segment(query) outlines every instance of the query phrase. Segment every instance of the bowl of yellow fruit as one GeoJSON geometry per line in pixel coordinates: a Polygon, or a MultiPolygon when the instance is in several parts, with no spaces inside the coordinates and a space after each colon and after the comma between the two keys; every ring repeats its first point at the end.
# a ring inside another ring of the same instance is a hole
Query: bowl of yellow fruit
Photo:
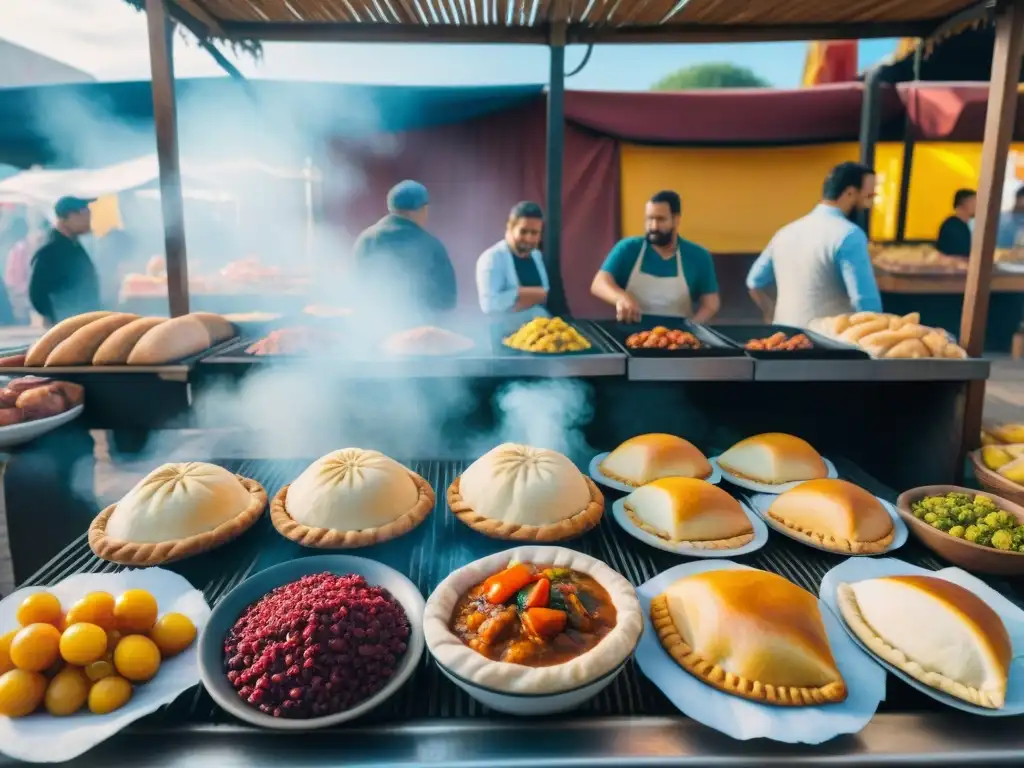
{"type": "Polygon", "coordinates": [[[61,762],[77,757],[134,721],[173,701],[179,694],[200,682],[195,639],[211,613],[202,594],[180,575],[158,568],[103,574],[77,574],[49,588],[22,588],[0,602],[0,752],[13,758],[35,762],[61,762]]]}
{"type": "Polygon", "coordinates": [[[979,449],[969,454],[977,480],[984,489],[997,493],[1019,504],[1024,504],[1024,433],[1016,431],[1000,431],[995,434],[1005,435],[1021,441],[1008,443],[987,442],[979,449]]]}

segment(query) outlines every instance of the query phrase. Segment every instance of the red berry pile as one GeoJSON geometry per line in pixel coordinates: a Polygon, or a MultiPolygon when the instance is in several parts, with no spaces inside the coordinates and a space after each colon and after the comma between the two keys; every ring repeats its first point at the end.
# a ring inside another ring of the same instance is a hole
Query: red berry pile
{"type": "Polygon", "coordinates": [[[410,628],[405,611],[386,589],[368,584],[362,576],[321,573],[278,587],[245,610],[224,640],[224,671],[241,699],[269,716],[303,720],[330,715],[350,709],[378,692],[395,673],[407,647],[410,628]]]}

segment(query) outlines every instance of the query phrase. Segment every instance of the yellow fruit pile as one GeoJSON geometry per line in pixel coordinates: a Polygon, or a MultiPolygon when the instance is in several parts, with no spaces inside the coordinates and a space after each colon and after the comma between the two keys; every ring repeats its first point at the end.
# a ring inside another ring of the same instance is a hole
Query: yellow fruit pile
{"type": "Polygon", "coordinates": [[[1024,444],[1012,444],[1008,445],[989,445],[983,446],[981,453],[982,460],[986,467],[996,472],[1012,482],[1024,485],[1024,444]]]}
{"type": "Polygon", "coordinates": [[[149,682],[157,673],[162,661],[185,650],[196,638],[196,629],[192,621],[182,614],[170,613],[158,618],[157,600],[146,590],[130,589],[116,598],[107,592],[93,592],[86,595],[64,612],[57,597],[47,592],[33,593],[22,602],[15,616],[21,628],[0,635],[0,716],[21,717],[34,713],[42,704],[50,715],[60,716],[73,715],[85,706],[94,714],[107,714],[125,706],[133,693],[133,684],[149,682]]]}
{"type": "Polygon", "coordinates": [[[583,351],[591,347],[589,341],[576,329],[558,317],[550,318],[540,317],[527,322],[514,333],[503,340],[504,345],[521,351],[552,354],[583,351]]]}

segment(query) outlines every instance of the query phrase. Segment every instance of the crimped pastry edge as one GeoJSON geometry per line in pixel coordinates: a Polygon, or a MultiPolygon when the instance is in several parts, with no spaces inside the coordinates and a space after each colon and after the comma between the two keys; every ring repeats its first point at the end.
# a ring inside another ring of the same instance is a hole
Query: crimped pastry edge
{"type": "Polygon", "coordinates": [[[853,541],[799,527],[797,524],[774,513],[768,508],[767,515],[801,538],[811,543],[836,552],[859,554],[877,554],[886,551],[893,542],[895,537],[895,524],[890,520],[892,526],[890,532],[880,539],[872,541],[853,541]]]}
{"type": "Polygon", "coordinates": [[[899,650],[890,645],[874,631],[861,612],[854,590],[850,584],[842,583],[837,587],[837,602],[842,618],[869,650],[890,664],[922,683],[954,697],[975,705],[991,709],[1001,709],[1005,703],[1005,691],[983,691],[951,679],[939,673],[928,670],[899,650]]]}
{"type": "MultiPolygon", "coordinates": [[[[649,478],[640,482],[636,481],[606,470],[603,461],[598,465],[598,469],[604,477],[634,488],[639,488],[656,480],[668,477],[676,477],[680,475],[661,475],[649,478]]],[[[712,465],[708,472],[704,475],[700,477],[692,476],[692,479],[706,480],[714,474],[714,468],[712,465]]]]}
{"type": "Polygon", "coordinates": [[[783,687],[766,684],[727,672],[722,668],[705,660],[690,647],[681,636],[675,626],[668,608],[668,598],[664,593],[651,599],[650,618],[662,647],[685,671],[704,682],[724,692],[764,704],[793,707],[812,706],[843,702],[848,697],[845,683],[841,681],[818,687],[783,687]]]}
{"type": "Polygon", "coordinates": [[[699,550],[721,550],[738,548],[747,544],[753,540],[755,536],[752,524],[750,533],[741,534],[732,538],[699,541],[689,540],[676,541],[669,538],[662,532],[641,520],[630,507],[624,504],[623,507],[632,523],[639,528],[652,535],[673,545],[687,547],[699,550]]]}
{"type": "Polygon", "coordinates": [[[359,530],[340,530],[306,526],[295,521],[287,510],[287,494],[290,484],[283,486],[272,500],[270,515],[273,526],[281,535],[303,546],[320,549],[348,549],[370,546],[396,538],[416,528],[432,511],[436,498],[434,490],[425,479],[410,470],[405,470],[418,489],[418,498],[413,507],[386,525],[359,530]]]}
{"type": "Polygon", "coordinates": [[[235,475],[250,494],[250,504],[244,511],[210,531],[190,537],[164,542],[139,543],[117,539],[106,534],[106,525],[118,504],[113,504],[104,509],[92,522],[88,530],[88,541],[91,549],[100,559],[124,565],[139,566],[153,566],[173,562],[213,549],[238,537],[255,524],[262,514],[267,502],[267,494],[262,485],[256,481],[239,475],[235,475]]]}
{"type": "Polygon", "coordinates": [[[586,483],[590,494],[590,501],[585,508],[569,517],[551,524],[540,526],[509,524],[479,514],[463,501],[460,491],[461,476],[457,476],[447,489],[447,500],[450,511],[464,524],[490,538],[519,541],[553,542],[581,536],[599,524],[604,512],[604,497],[596,485],[590,478],[581,475],[586,483]]]}

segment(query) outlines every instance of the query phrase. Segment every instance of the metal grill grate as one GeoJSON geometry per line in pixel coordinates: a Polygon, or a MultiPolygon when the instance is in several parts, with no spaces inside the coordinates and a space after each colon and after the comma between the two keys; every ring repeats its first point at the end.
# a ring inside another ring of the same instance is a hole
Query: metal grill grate
{"type": "MultiPolygon", "coordinates": [[[[432,515],[417,529],[403,538],[353,553],[384,562],[408,576],[426,596],[447,574],[471,561],[508,548],[510,543],[490,540],[468,529],[447,512],[444,491],[465,466],[462,462],[412,461],[406,463],[434,486],[439,501],[432,515]]],[[[211,606],[252,573],[289,559],[323,553],[303,548],[277,535],[266,516],[252,530],[211,557],[201,557],[168,566],[202,589],[211,606]]],[[[441,675],[427,653],[406,689],[362,721],[367,725],[433,718],[474,718],[493,714],[473,700],[441,675]]],[[[638,585],[686,559],[642,545],[607,519],[596,529],[568,545],[604,561],[638,585]]],[[[676,709],[630,662],[614,683],[569,717],[680,715],[676,709]]],[[[805,547],[782,536],[773,534],[766,548],[737,560],[752,566],[775,572],[816,594],[825,573],[845,558],[805,547]]],[[[200,686],[145,720],[146,725],[174,726],[237,722],[218,708],[200,686]]],[[[28,580],[25,585],[51,585],[77,572],[112,572],[119,567],[94,557],[83,535],[28,580]]],[[[271,496],[302,472],[309,462],[250,460],[217,462],[229,470],[260,481],[271,496]]],[[[915,712],[941,709],[941,705],[890,676],[887,699],[879,709],[883,712],[915,712]]],[[[895,494],[848,464],[835,461],[842,476],[891,501],[895,494]]],[[[937,570],[944,565],[912,539],[898,553],[899,558],[923,567],[937,570]]],[[[997,589],[1019,603],[1007,582],[989,581],[997,589]]]]}

